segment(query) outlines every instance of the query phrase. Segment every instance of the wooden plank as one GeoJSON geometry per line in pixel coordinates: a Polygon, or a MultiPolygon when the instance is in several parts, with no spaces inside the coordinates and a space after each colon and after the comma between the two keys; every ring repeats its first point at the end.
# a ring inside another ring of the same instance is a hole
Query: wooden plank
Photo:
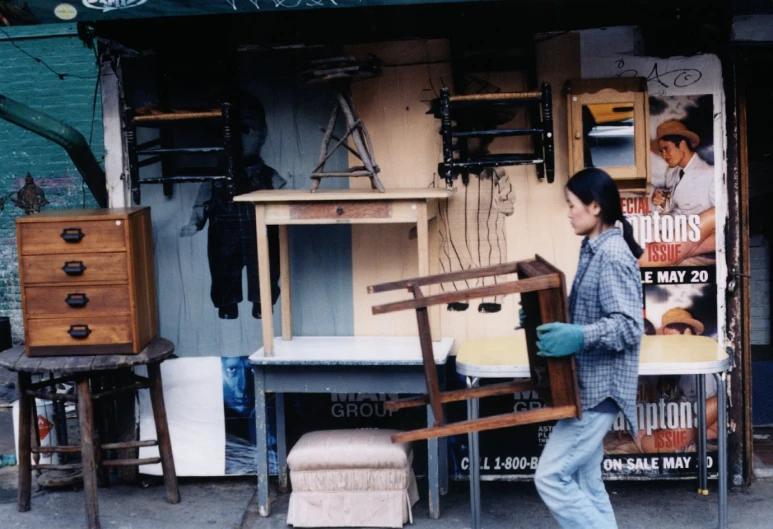
{"type": "Polygon", "coordinates": [[[44,367],[41,370],[41,366],[46,362],[46,358],[39,358],[22,355],[17,361],[14,367],[15,370],[19,372],[34,373],[46,372],[50,371],[44,367]]]}
{"type": "Polygon", "coordinates": [[[292,339],[292,329],[291,288],[290,272],[291,268],[290,263],[289,227],[285,225],[278,226],[279,240],[280,289],[282,336],[284,340],[288,340],[292,339]]]}
{"type": "MultiPolygon", "coordinates": [[[[174,344],[165,338],[155,338],[144,350],[137,354],[119,355],[77,355],[62,357],[47,356],[43,357],[29,357],[23,354],[19,355],[17,360],[13,366],[13,370],[34,373],[56,372],[61,373],[81,373],[93,370],[109,370],[151,363],[160,362],[174,355],[174,344]]],[[[14,352],[6,362],[10,362],[18,353],[14,352]]],[[[1,353],[0,359],[5,358],[5,353],[1,353]]],[[[100,350],[100,347],[93,350],[100,350]]]]}
{"type": "Polygon", "coordinates": [[[173,356],[175,348],[174,344],[165,338],[156,337],[150,342],[146,348],[136,355],[95,355],[92,359],[91,370],[107,370],[132,367],[133,366],[159,362],[173,356]]]}
{"type": "Polygon", "coordinates": [[[20,233],[22,237],[19,244],[19,250],[24,255],[42,255],[76,253],[82,253],[121,252],[125,251],[124,223],[121,219],[111,220],[103,220],[68,218],[55,223],[48,222],[32,223],[25,223],[20,225],[20,233]],[[69,235],[73,242],[67,242],[61,234],[69,235]]]}
{"type": "Polygon", "coordinates": [[[70,464],[35,464],[31,466],[35,470],[78,470],[82,468],[82,465],[79,463],[74,463],[70,464]]]}
{"type": "Polygon", "coordinates": [[[24,289],[27,299],[27,307],[26,316],[44,318],[75,316],[79,317],[90,316],[106,316],[122,314],[130,314],[130,307],[129,292],[125,285],[105,285],[68,286],[29,286],[24,289]],[[71,303],[79,302],[84,306],[74,307],[68,304],[68,299],[71,303]]]}
{"type": "Polygon", "coordinates": [[[155,440],[149,440],[145,441],[129,441],[125,442],[105,443],[101,445],[102,449],[107,450],[112,450],[133,448],[157,446],[158,442],[155,440]]]}
{"type": "Polygon", "coordinates": [[[122,252],[90,253],[86,254],[74,253],[22,256],[21,263],[25,279],[25,286],[29,286],[35,283],[54,283],[63,285],[74,284],[85,284],[97,282],[124,282],[128,280],[127,270],[126,253],[122,252]],[[67,264],[73,269],[82,269],[81,275],[68,275],[62,268],[67,264]]]}
{"type": "MultiPolygon", "coordinates": [[[[462,389],[443,392],[440,393],[440,399],[441,403],[453,402],[491,396],[511,394],[516,392],[529,391],[534,388],[534,384],[530,381],[524,382],[507,382],[479,387],[462,389]]],[[[420,396],[396,400],[388,401],[384,402],[384,409],[390,411],[406,408],[420,406],[425,406],[429,404],[429,400],[427,396],[420,396]]]]}
{"type": "Polygon", "coordinates": [[[343,202],[306,203],[298,203],[290,205],[290,219],[323,219],[327,220],[338,219],[387,218],[391,217],[391,202],[375,201],[343,202]]]}
{"type": "Polygon", "coordinates": [[[32,398],[26,395],[26,388],[31,383],[31,378],[29,374],[24,372],[18,372],[17,377],[19,396],[19,401],[18,452],[19,457],[18,461],[19,467],[17,508],[19,512],[25,512],[30,509],[31,487],[31,446],[32,406],[33,402],[32,398]]]}
{"type": "Polygon", "coordinates": [[[463,421],[443,426],[420,429],[392,434],[391,439],[393,443],[404,442],[410,442],[438,437],[443,437],[465,433],[482,431],[557,420],[565,418],[574,417],[576,412],[575,407],[571,406],[544,408],[515,413],[502,414],[478,419],[463,421]]]}
{"type": "Polygon", "coordinates": [[[743,386],[742,396],[743,408],[743,444],[745,448],[743,455],[746,479],[754,476],[753,423],[751,399],[752,395],[751,314],[751,295],[749,278],[751,274],[749,235],[750,216],[749,193],[749,165],[747,103],[747,82],[751,81],[748,66],[742,66],[739,78],[736,107],[738,123],[739,180],[740,194],[739,206],[740,234],[741,277],[736,278],[741,288],[741,332],[742,340],[741,363],[743,386]]]}
{"type": "Polygon", "coordinates": [[[76,398],[74,395],[57,393],[53,393],[42,391],[35,391],[27,390],[25,393],[29,396],[34,397],[40,399],[52,400],[53,401],[59,400],[63,401],[76,402],[76,398]]]}
{"type": "Polygon", "coordinates": [[[541,91],[527,91],[523,92],[507,92],[487,94],[459,95],[449,97],[451,102],[464,102],[487,101],[497,101],[502,102],[529,99],[541,99],[542,95],[541,91]]]}
{"type": "Polygon", "coordinates": [[[101,464],[106,467],[133,466],[146,465],[153,464],[157,464],[161,462],[161,458],[157,457],[150,458],[130,459],[103,460],[101,464]]]}
{"type": "MultiPolygon", "coordinates": [[[[62,383],[66,383],[71,381],[71,377],[65,376],[61,377],[53,378],[48,378],[35,383],[30,384],[27,389],[33,390],[46,389],[44,388],[52,389],[57,384],[62,383]]],[[[55,369],[51,369],[52,373],[53,372],[59,371],[55,369]]],[[[58,358],[59,361],[63,361],[64,359],[58,358]]]]}
{"type": "Polygon", "coordinates": [[[58,357],[67,359],[70,356],[93,356],[94,350],[98,349],[100,355],[117,355],[125,353],[130,353],[132,349],[132,344],[127,342],[122,344],[114,344],[85,347],[81,345],[62,345],[40,346],[30,346],[29,356],[34,357],[58,357]]]}
{"type": "Polygon", "coordinates": [[[273,309],[271,291],[270,267],[268,233],[265,219],[266,209],[263,204],[255,204],[257,244],[257,251],[260,297],[262,316],[261,322],[262,328],[263,346],[265,356],[274,356],[273,309]]]}
{"type": "MultiPolygon", "coordinates": [[[[548,358],[547,364],[548,370],[552,405],[557,407],[571,405],[576,406],[579,412],[579,406],[578,386],[574,370],[574,355],[560,358],[548,358]]],[[[543,322],[568,321],[565,315],[565,300],[559,288],[539,292],[538,296],[543,322]]]]}
{"type": "Polygon", "coordinates": [[[81,449],[80,445],[72,445],[68,446],[42,446],[31,449],[32,453],[38,453],[42,454],[49,453],[79,453],[81,449]]]}
{"type": "Polygon", "coordinates": [[[452,302],[501,295],[529,292],[557,287],[560,281],[556,275],[525,279],[449,293],[444,293],[426,297],[419,300],[408,300],[379,305],[372,307],[373,314],[380,314],[452,302]]]}
{"type": "Polygon", "coordinates": [[[24,355],[24,346],[16,346],[0,353],[0,367],[3,367],[13,371],[15,368],[16,364],[24,355]]]}
{"type": "Polygon", "coordinates": [[[95,394],[91,397],[95,400],[102,399],[106,397],[110,397],[124,392],[132,392],[141,389],[145,389],[149,387],[149,383],[145,382],[139,382],[137,383],[112,389],[103,391],[95,394]]]}
{"type": "Polygon", "coordinates": [[[88,221],[97,216],[100,220],[111,219],[121,219],[144,208],[150,208],[147,206],[140,206],[138,207],[116,208],[97,208],[75,209],[54,209],[42,211],[31,216],[19,217],[15,220],[19,224],[49,222],[61,222],[63,217],[73,221],[88,221]]]}
{"type": "Polygon", "coordinates": [[[92,365],[94,360],[94,356],[71,356],[66,358],[65,365],[62,370],[67,373],[87,373],[92,370],[92,365]]]}
{"type": "Polygon", "coordinates": [[[515,273],[519,262],[510,262],[492,266],[460,271],[407,279],[368,286],[368,293],[375,293],[408,288],[413,284],[420,286],[478,278],[493,275],[502,275],[515,273]]]}
{"type": "Polygon", "coordinates": [[[133,352],[139,352],[154,338],[158,335],[159,330],[158,311],[151,217],[149,207],[129,217],[126,236],[128,241],[128,279],[132,295],[131,304],[133,317],[133,352]]]}
{"type": "Polygon", "coordinates": [[[257,203],[274,202],[297,202],[306,201],[310,202],[366,200],[390,201],[395,200],[426,199],[439,199],[446,198],[452,195],[453,191],[437,188],[402,188],[398,189],[388,189],[383,193],[368,189],[347,189],[331,190],[320,189],[313,193],[308,190],[297,189],[285,190],[260,190],[236,196],[233,200],[237,202],[253,202],[257,203]]]}
{"type": "Polygon", "coordinates": [[[28,319],[27,324],[30,328],[30,348],[50,346],[74,346],[82,349],[87,354],[92,354],[91,350],[92,346],[108,345],[131,344],[131,318],[129,314],[107,317],[85,316],[79,317],[36,319],[28,319]],[[76,328],[85,330],[87,325],[89,333],[85,338],[77,338],[70,335],[70,330],[74,324],[76,328]]]}
{"type": "MultiPolygon", "coordinates": [[[[430,271],[429,254],[430,256],[428,227],[429,222],[427,206],[427,202],[421,202],[417,204],[417,219],[416,223],[417,237],[417,250],[418,276],[429,276],[430,271]]],[[[429,321],[430,334],[432,341],[436,341],[440,339],[439,332],[439,315],[437,307],[432,307],[427,309],[427,314],[429,321]]],[[[412,287],[414,292],[419,291],[417,286],[412,287]]]]}
{"type": "Polygon", "coordinates": [[[165,485],[167,490],[167,496],[169,503],[175,504],[181,501],[175,469],[170,436],[165,409],[162,378],[159,363],[148,364],[149,379],[151,383],[150,388],[150,396],[157,436],[160,457],[165,485]]]}
{"type": "Polygon", "coordinates": [[[100,529],[98,500],[95,452],[92,403],[88,377],[81,377],[77,382],[76,389],[78,400],[78,416],[80,432],[82,471],[87,525],[89,529],[100,529]]]}
{"type": "MultiPolygon", "coordinates": [[[[443,412],[442,404],[440,400],[440,390],[434,358],[429,318],[426,307],[420,307],[416,309],[419,338],[421,349],[424,372],[427,387],[429,404],[434,416],[434,425],[437,426],[443,425],[445,420],[443,412]]],[[[412,288],[414,297],[419,300],[423,297],[421,290],[417,285],[412,288]]]]}

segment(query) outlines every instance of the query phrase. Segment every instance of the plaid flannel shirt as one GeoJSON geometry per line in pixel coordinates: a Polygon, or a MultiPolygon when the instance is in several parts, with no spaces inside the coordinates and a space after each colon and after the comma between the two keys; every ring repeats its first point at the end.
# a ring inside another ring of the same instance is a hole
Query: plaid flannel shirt
{"type": "Polygon", "coordinates": [[[610,396],[615,401],[629,422],[634,437],[637,431],[636,401],[640,346],[643,330],[643,308],[641,278],[637,260],[630,251],[620,229],[614,228],[603,232],[592,239],[585,238],[582,244],[577,272],[569,298],[569,307],[572,323],[583,326],[584,346],[576,355],[579,389],[583,410],[591,409],[610,396]]]}

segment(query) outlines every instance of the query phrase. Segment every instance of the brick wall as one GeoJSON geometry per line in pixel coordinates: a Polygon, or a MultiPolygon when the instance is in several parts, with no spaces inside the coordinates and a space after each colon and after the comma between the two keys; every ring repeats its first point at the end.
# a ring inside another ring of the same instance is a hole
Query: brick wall
{"type": "MultiPolygon", "coordinates": [[[[101,163],[103,156],[102,124],[99,98],[93,108],[98,69],[93,50],[87,48],[77,36],[75,25],[57,24],[20,27],[0,27],[0,94],[44,112],[75,127],[89,140],[96,157],[101,163]],[[67,74],[62,80],[57,74],[67,74]]],[[[8,122],[0,119],[0,197],[20,189],[28,171],[43,190],[50,203],[43,209],[61,209],[98,206],[64,149],[58,145],[8,122]]],[[[24,212],[6,200],[5,208],[0,214],[0,316],[10,316],[15,343],[21,341],[23,334],[14,220],[24,212]]]]}

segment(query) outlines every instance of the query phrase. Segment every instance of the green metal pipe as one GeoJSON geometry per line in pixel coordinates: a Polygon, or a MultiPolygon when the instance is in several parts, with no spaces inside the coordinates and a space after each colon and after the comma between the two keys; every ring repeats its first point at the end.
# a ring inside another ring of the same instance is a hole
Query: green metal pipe
{"type": "Polygon", "coordinates": [[[107,207],[108,200],[105,174],[95,157],[83,135],[73,127],[46,114],[0,94],[0,118],[4,119],[56,143],[65,149],[83,178],[100,207],[107,207]]]}

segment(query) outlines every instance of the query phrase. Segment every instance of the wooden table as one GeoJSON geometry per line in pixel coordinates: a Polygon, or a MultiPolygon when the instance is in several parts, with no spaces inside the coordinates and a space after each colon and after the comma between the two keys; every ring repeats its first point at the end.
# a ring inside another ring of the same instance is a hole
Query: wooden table
{"type": "MultiPolygon", "coordinates": [[[[18,466],[19,464],[18,511],[23,512],[30,510],[31,482],[31,452],[41,452],[44,448],[31,448],[31,422],[34,398],[77,400],[81,446],[49,447],[52,452],[80,452],[88,529],[100,528],[97,492],[97,466],[126,466],[161,463],[169,502],[179,504],[180,500],[164,403],[160,363],[174,355],[174,344],[163,338],[154,338],[146,348],[136,355],[91,355],[36,357],[26,357],[23,344],[0,353],[0,366],[17,372],[19,397],[18,466]],[[94,434],[93,403],[124,390],[132,390],[149,387],[158,441],[137,441],[95,444],[94,434]],[[148,374],[147,380],[135,376],[133,384],[119,388],[112,388],[94,394],[92,384],[94,378],[114,370],[147,364],[148,374]],[[161,458],[126,460],[115,459],[98,461],[97,451],[157,445],[161,458]],[[63,380],[73,380],[76,385],[76,396],[47,393],[41,389],[63,380]],[[32,384],[32,374],[47,374],[54,373],[58,378],[32,384]]],[[[61,467],[59,465],[35,465],[39,468],[61,467]]]]}
{"type": "MultiPolygon", "coordinates": [[[[313,193],[308,190],[262,190],[236,196],[234,202],[254,202],[256,214],[260,298],[262,313],[262,331],[265,356],[272,356],[274,352],[273,312],[271,295],[267,225],[279,225],[281,307],[282,311],[281,318],[282,338],[286,341],[292,339],[292,320],[290,284],[289,225],[357,224],[382,224],[411,223],[417,226],[418,276],[430,275],[429,240],[429,220],[437,214],[437,200],[448,198],[452,194],[451,190],[432,188],[415,189],[395,189],[380,193],[375,191],[351,189],[345,190],[319,190],[313,193]]],[[[432,319],[433,340],[439,339],[439,312],[432,319]]]]}
{"type": "MultiPolygon", "coordinates": [[[[274,355],[267,356],[263,347],[249,357],[255,372],[256,417],[257,423],[257,462],[259,515],[266,517],[271,513],[268,497],[268,452],[266,402],[266,392],[276,392],[277,456],[280,490],[287,490],[288,482],[284,420],[284,393],[352,393],[356,392],[416,394],[427,391],[421,352],[418,337],[298,337],[290,341],[275,339],[274,355]]],[[[447,491],[447,457],[446,438],[428,440],[428,473],[430,518],[439,518],[439,495],[447,491]]],[[[445,365],[453,343],[453,338],[443,338],[433,344],[433,353],[440,381],[445,379],[445,365]]],[[[434,424],[433,410],[427,406],[427,425],[434,424]]]]}
{"type": "MultiPolygon", "coordinates": [[[[639,376],[660,375],[695,375],[697,379],[698,397],[698,470],[699,492],[707,495],[707,460],[705,375],[712,374],[718,383],[718,507],[719,529],[727,527],[727,432],[726,389],[723,374],[731,367],[732,359],[715,340],[707,337],[674,335],[670,336],[644,336],[641,345],[639,371],[639,376]]],[[[525,338],[520,335],[506,338],[487,338],[465,342],[456,357],[456,368],[458,373],[467,377],[467,386],[476,387],[480,378],[529,378],[530,374],[525,338]]],[[[480,463],[477,433],[469,433],[470,481],[472,529],[480,529],[480,463]]],[[[473,419],[478,417],[478,402],[468,401],[468,418],[473,419]]]]}

